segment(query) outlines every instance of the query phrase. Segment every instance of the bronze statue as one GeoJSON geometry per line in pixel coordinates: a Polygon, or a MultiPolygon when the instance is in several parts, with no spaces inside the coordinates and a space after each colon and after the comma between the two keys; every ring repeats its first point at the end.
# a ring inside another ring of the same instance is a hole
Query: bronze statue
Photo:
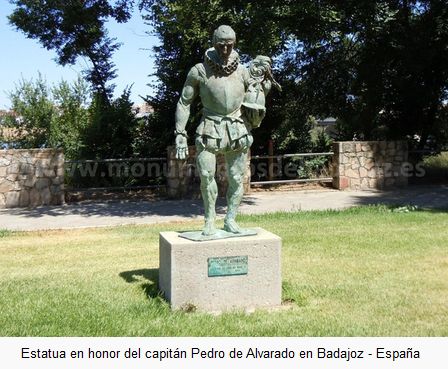
{"type": "Polygon", "coordinates": [[[203,239],[227,237],[230,235],[218,235],[215,226],[215,206],[218,192],[215,179],[216,163],[216,154],[222,153],[225,157],[228,180],[227,201],[228,207],[224,222],[224,232],[233,235],[242,235],[253,234],[252,231],[241,229],[235,221],[237,210],[243,196],[243,178],[246,168],[248,151],[253,141],[251,129],[259,126],[265,115],[265,96],[270,90],[272,85],[279,86],[272,77],[270,57],[258,56],[252,63],[249,70],[240,63],[239,55],[234,49],[236,37],[232,28],[224,24],[215,30],[213,36],[213,47],[206,51],[203,62],[195,65],[189,72],[178,103],[175,116],[176,158],[185,160],[188,154],[187,137],[185,129],[190,113],[190,106],[196,97],[200,96],[203,108],[201,121],[196,131],[197,165],[201,181],[201,193],[205,210],[205,223],[202,233],[203,239]]]}

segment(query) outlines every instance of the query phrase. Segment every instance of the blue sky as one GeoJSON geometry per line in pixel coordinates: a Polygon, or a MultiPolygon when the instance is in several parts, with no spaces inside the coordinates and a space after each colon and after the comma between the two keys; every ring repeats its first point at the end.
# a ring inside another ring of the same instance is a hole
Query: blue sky
{"type": "MultiPolygon", "coordinates": [[[[23,78],[27,80],[37,77],[39,72],[44,76],[49,84],[56,83],[62,79],[72,82],[87,64],[84,60],[79,60],[77,65],[61,67],[53,60],[56,54],[41,47],[36,40],[27,39],[24,34],[16,30],[8,24],[7,16],[12,12],[13,6],[6,0],[0,0],[0,46],[2,51],[0,58],[0,109],[7,109],[11,106],[7,93],[14,89],[15,84],[23,78]]],[[[118,77],[113,81],[116,85],[115,95],[119,95],[127,85],[133,84],[131,99],[138,104],[143,102],[139,95],[145,96],[151,93],[151,89],[147,85],[151,80],[150,74],[154,73],[154,60],[152,48],[157,42],[157,38],[146,33],[151,28],[144,24],[138,11],[127,24],[108,23],[109,35],[124,43],[115,54],[113,59],[117,69],[118,77]]]]}

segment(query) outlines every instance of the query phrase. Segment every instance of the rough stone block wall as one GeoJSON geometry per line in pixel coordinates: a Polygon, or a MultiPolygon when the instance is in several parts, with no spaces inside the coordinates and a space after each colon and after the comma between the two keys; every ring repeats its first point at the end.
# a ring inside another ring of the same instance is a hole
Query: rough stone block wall
{"type": "Polygon", "coordinates": [[[0,150],[0,208],[25,207],[33,207],[41,205],[58,205],[64,203],[64,155],[62,150],[48,149],[25,149],[23,150],[0,150]]]}
{"type": "MultiPolygon", "coordinates": [[[[169,146],[167,152],[168,157],[167,174],[167,195],[172,198],[200,198],[200,178],[196,166],[196,150],[195,146],[189,146],[189,155],[187,160],[177,160],[175,157],[175,146],[169,146]]],[[[220,154],[217,157],[217,168],[215,177],[217,182],[219,196],[225,196],[227,188],[227,177],[224,156],[220,154]]],[[[248,154],[247,166],[245,175],[243,180],[244,190],[246,194],[250,189],[250,155],[248,154]]]]}
{"type": "Polygon", "coordinates": [[[334,153],[333,160],[333,187],[342,190],[346,189],[353,190],[387,189],[407,186],[408,182],[408,174],[406,170],[406,165],[408,158],[408,150],[407,143],[403,141],[351,141],[349,142],[335,142],[333,148],[334,153]]]}

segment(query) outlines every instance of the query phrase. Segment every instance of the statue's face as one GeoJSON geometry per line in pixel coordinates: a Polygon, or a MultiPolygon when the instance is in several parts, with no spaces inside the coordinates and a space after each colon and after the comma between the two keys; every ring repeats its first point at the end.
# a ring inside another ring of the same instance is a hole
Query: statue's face
{"type": "Polygon", "coordinates": [[[214,46],[218,54],[224,63],[227,64],[227,63],[232,52],[234,47],[235,41],[231,39],[227,40],[218,40],[218,41],[214,46]]]}

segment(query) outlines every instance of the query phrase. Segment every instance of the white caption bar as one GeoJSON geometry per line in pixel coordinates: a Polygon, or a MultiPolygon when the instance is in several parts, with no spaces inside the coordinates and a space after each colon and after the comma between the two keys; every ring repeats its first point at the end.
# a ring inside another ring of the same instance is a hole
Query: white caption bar
{"type": "Polygon", "coordinates": [[[374,369],[388,368],[401,369],[446,368],[448,360],[448,338],[193,338],[186,338],[0,338],[0,364],[5,368],[37,369],[92,368],[175,368],[192,369],[205,368],[220,369],[257,367],[257,369],[272,368],[279,369],[315,368],[374,369]]]}

